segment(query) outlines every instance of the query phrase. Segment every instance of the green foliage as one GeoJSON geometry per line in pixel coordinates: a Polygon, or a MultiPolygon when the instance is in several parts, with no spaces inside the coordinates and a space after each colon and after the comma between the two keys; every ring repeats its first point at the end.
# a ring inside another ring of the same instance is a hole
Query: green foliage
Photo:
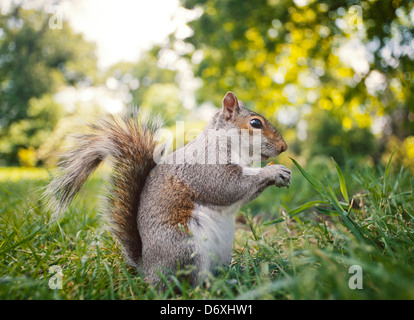
{"type": "Polygon", "coordinates": [[[140,106],[143,102],[145,93],[153,84],[174,84],[175,80],[176,72],[168,69],[163,69],[158,66],[158,60],[155,52],[150,51],[143,55],[137,63],[131,63],[123,62],[113,65],[106,73],[104,77],[106,79],[113,78],[120,82],[129,86],[128,90],[132,96],[131,103],[140,106]]]}
{"type": "Polygon", "coordinates": [[[336,159],[341,165],[345,165],[345,159],[351,157],[355,159],[364,159],[374,155],[377,150],[377,143],[375,138],[368,128],[364,128],[354,127],[350,129],[345,129],[342,125],[340,119],[330,112],[326,111],[319,111],[312,114],[309,119],[309,125],[307,133],[307,138],[301,144],[301,151],[309,158],[322,155],[336,159]]]}
{"type": "Polygon", "coordinates": [[[15,160],[15,156],[18,155],[20,164],[24,166],[35,166],[37,161],[34,150],[40,147],[49,137],[58,121],[64,112],[63,107],[54,101],[53,96],[49,94],[45,94],[40,99],[32,98],[28,103],[27,114],[27,118],[15,121],[8,126],[3,132],[7,139],[2,139],[0,143],[0,157],[5,161],[11,163],[15,160]],[[32,160],[25,160],[29,157],[32,160]],[[27,155],[28,151],[32,155],[27,155]]]}
{"type": "MultiPolygon", "coordinates": [[[[236,0],[215,1],[183,0],[183,5],[187,8],[199,7],[203,9],[203,15],[189,25],[196,31],[188,41],[205,52],[205,57],[197,68],[197,72],[208,85],[205,90],[212,86],[210,93],[217,95],[220,90],[241,86],[247,91],[264,88],[260,95],[246,92],[244,96],[252,101],[274,99],[281,99],[277,96],[262,95],[272,89],[276,90],[289,83],[297,83],[299,74],[304,71],[314,72],[320,66],[324,71],[319,77],[322,86],[328,84],[331,91],[334,85],[342,85],[336,89],[346,89],[343,93],[345,100],[349,100],[364,89],[362,85],[354,90],[344,82],[349,80],[345,73],[353,71],[338,64],[335,50],[349,37],[360,36],[352,24],[350,7],[357,4],[361,7],[362,15],[357,22],[362,23],[359,27],[367,31],[361,40],[367,43],[377,38],[381,49],[387,42],[392,28],[396,28],[395,32],[405,33],[400,44],[410,43],[409,30],[410,24],[408,15],[414,5],[409,1],[394,2],[390,1],[306,1],[300,6],[289,0],[279,1],[269,1],[265,0],[245,2],[241,6],[236,0]],[[284,85],[279,86],[270,79],[282,65],[286,69],[284,85]],[[209,68],[221,71],[216,73],[210,72],[209,68]],[[343,21],[347,26],[338,27],[343,21]]],[[[392,72],[392,74],[412,70],[413,62],[407,56],[401,55],[399,68],[394,70],[382,62],[379,48],[376,52],[372,66],[386,72],[392,72]]],[[[330,95],[329,100],[335,105],[335,97],[330,95]]]]}
{"type": "Polygon", "coordinates": [[[178,88],[175,84],[171,83],[169,84],[154,84],[149,87],[146,91],[143,97],[142,108],[151,112],[162,115],[162,116],[165,121],[165,125],[168,126],[175,124],[175,121],[182,120],[185,113],[181,102],[179,98],[180,93],[178,88]]]}
{"type": "MultiPolygon", "coordinates": [[[[189,24],[195,33],[185,41],[194,45],[195,51],[187,56],[203,53],[202,61],[194,67],[195,73],[204,83],[197,94],[200,101],[210,100],[218,105],[225,90],[235,90],[241,100],[270,118],[288,113],[291,120],[288,125],[294,127],[303,119],[314,130],[303,140],[311,155],[322,154],[335,157],[341,165],[345,156],[355,154],[358,158],[363,154],[374,156],[376,144],[380,144],[380,150],[384,149],[389,139],[390,131],[401,141],[414,134],[414,81],[412,75],[414,71],[414,52],[402,49],[412,44],[414,23],[412,17],[414,1],[357,1],[339,0],[316,1],[264,0],[239,2],[235,0],[182,0],[183,6],[189,9],[202,8],[202,16],[189,24]],[[387,133],[379,132],[375,143],[370,128],[379,119],[386,122],[387,133]],[[320,111],[328,111],[332,121],[316,121],[323,125],[315,129],[314,119],[320,115],[320,111]],[[371,82],[376,76],[382,85],[372,87],[371,82]],[[356,52],[361,52],[361,57],[351,56],[356,52]]],[[[287,143],[296,146],[298,142],[293,139],[287,143]]]]}
{"type": "Polygon", "coordinates": [[[0,296],[4,299],[386,299],[413,299],[414,217],[413,177],[403,168],[395,174],[391,164],[386,168],[372,169],[365,167],[339,169],[333,161],[321,161],[306,165],[306,170],[299,166],[293,168],[292,186],[288,190],[270,189],[253,203],[243,209],[242,215],[248,223],[238,223],[231,265],[208,278],[206,286],[193,288],[173,275],[167,278],[174,281],[165,294],[143,283],[142,276],[125,265],[118,247],[104,228],[104,219],[97,212],[97,195],[103,171],[94,175],[84,190],[57,224],[49,224],[49,213],[44,210],[39,201],[40,187],[44,186],[47,173],[44,169],[0,169],[0,202],[2,203],[0,225],[0,296]],[[363,289],[350,290],[348,283],[351,276],[348,269],[353,265],[360,265],[363,271],[363,289]],[[49,273],[50,266],[61,266],[63,278],[63,289],[50,289],[49,282],[54,273],[49,273]],[[352,224],[365,239],[361,242],[350,227],[345,224],[344,215],[353,220],[352,224]],[[297,209],[291,210],[274,207],[282,199],[297,209]],[[271,212],[264,205],[262,211],[254,212],[258,202],[270,204],[271,212]],[[323,201],[312,185],[322,192],[323,201]],[[346,212],[339,215],[338,208],[346,212]]]}
{"type": "Polygon", "coordinates": [[[17,5],[9,14],[0,16],[0,125],[1,155],[3,164],[18,164],[18,149],[37,148],[46,138],[62,113],[60,108],[52,99],[53,94],[64,85],[74,85],[80,82],[93,83],[96,76],[96,58],[94,54],[95,46],[83,40],[81,35],[73,33],[69,25],[65,21],[61,29],[49,29],[49,15],[41,10],[25,10],[17,5]]]}

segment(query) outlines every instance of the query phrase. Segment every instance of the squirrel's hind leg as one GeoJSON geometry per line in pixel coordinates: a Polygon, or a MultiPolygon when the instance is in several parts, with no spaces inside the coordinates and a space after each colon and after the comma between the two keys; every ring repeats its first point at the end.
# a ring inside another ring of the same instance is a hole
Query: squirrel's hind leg
{"type": "Polygon", "coordinates": [[[145,275],[145,280],[153,286],[158,287],[161,292],[167,289],[167,283],[173,284],[173,277],[177,277],[179,281],[185,281],[194,286],[199,283],[197,257],[195,253],[195,247],[192,242],[192,238],[188,235],[176,230],[165,230],[162,232],[157,232],[157,238],[152,233],[151,244],[146,245],[143,238],[142,265],[143,271],[145,275]]]}

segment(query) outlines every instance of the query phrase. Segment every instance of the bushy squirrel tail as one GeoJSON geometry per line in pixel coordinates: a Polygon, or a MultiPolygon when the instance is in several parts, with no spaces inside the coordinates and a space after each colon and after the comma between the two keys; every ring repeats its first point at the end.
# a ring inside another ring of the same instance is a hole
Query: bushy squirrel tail
{"type": "Polygon", "coordinates": [[[111,232],[121,244],[128,263],[133,266],[137,267],[141,257],[142,247],[141,240],[137,226],[137,214],[140,195],[149,172],[156,166],[154,155],[157,143],[154,138],[154,133],[163,125],[160,118],[141,114],[136,108],[128,113],[118,117],[111,115],[98,119],[96,123],[88,125],[89,133],[74,135],[72,142],[74,147],[64,154],[59,164],[59,174],[50,183],[43,194],[48,206],[52,212],[52,220],[57,218],[67,207],[90,175],[101,163],[107,156],[112,162],[113,171],[110,178],[107,198],[108,202],[104,209],[108,211],[111,232]]]}

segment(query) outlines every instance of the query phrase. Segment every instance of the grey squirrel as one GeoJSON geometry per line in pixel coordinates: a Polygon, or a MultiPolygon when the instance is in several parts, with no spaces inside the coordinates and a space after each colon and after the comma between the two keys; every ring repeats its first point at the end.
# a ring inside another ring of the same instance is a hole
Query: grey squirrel
{"type": "Polygon", "coordinates": [[[191,265],[196,267],[189,278],[194,285],[201,283],[209,272],[213,272],[216,266],[230,263],[235,229],[235,215],[241,207],[255,198],[268,186],[289,187],[292,172],[284,166],[271,164],[261,168],[250,167],[254,160],[264,161],[287,150],[287,145],[276,129],[263,117],[245,107],[232,92],[228,92],[223,99],[221,110],[217,112],[198,136],[183,147],[168,155],[161,161],[155,156],[163,153],[155,136],[156,131],[161,128],[162,123],[158,117],[138,117],[138,111],[120,118],[111,115],[89,125],[90,133],[75,135],[73,148],[63,156],[59,166],[60,173],[49,184],[44,194],[54,217],[63,212],[89,176],[107,156],[111,158],[113,170],[106,209],[110,220],[110,230],[121,245],[125,258],[130,265],[143,271],[148,282],[157,285],[160,273],[173,272],[191,265]],[[254,147],[257,152],[251,156],[251,151],[254,147]]]}

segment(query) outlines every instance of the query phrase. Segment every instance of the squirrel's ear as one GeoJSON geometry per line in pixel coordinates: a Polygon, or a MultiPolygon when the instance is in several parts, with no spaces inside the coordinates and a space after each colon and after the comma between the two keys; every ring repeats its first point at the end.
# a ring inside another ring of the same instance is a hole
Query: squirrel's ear
{"type": "Polygon", "coordinates": [[[232,92],[227,92],[227,93],[224,98],[222,104],[223,108],[223,112],[224,118],[226,121],[232,119],[235,113],[237,113],[239,109],[239,106],[237,98],[232,92]]]}

